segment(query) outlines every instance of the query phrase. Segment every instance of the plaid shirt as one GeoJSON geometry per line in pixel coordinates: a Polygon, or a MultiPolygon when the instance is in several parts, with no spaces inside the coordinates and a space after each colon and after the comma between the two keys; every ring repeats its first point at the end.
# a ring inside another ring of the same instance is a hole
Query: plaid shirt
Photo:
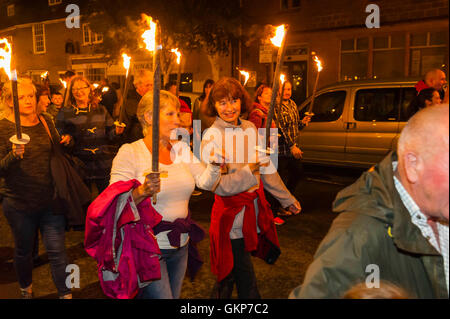
{"type": "Polygon", "coordinates": [[[299,132],[303,127],[298,110],[297,106],[292,99],[283,102],[278,109],[274,114],[275,120],[277,125],[281,132],[281,137],[279,140],[279,156],[292,156],[291,151],[291,146],[297,145],[297,141],[299,137],[299,132]]]}
{"type": "MultiPolygon", "coordinates": [[[[443,257],[447,288],[447,292],[449,289],[449,228],[447,223],[441,221],[437,222],[437,226],[439,237],[439,244],[433,230],[427,221],[427,217],[420,211],[420,209],[398,179],[394,175],[395,186],[404,204],[411,216],[412,223],[418,227],[422,233],[422,234],[430,243],[443,257]]],[[[398,162],[393,162],[393,170],[396,170],[398,162]]]]}

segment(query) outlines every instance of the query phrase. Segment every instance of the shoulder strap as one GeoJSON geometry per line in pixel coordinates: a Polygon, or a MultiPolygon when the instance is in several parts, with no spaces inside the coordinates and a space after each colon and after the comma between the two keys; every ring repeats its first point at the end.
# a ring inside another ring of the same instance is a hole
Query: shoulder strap
{"type": "Polygon", "coordinates": [[[48,135],[52,143],[53,145],[54,143],[54,142],[50,132],[49,128],[45,119],[41,114],[39,117],[39,118],[41,122],[45,128],[48,135]]]}

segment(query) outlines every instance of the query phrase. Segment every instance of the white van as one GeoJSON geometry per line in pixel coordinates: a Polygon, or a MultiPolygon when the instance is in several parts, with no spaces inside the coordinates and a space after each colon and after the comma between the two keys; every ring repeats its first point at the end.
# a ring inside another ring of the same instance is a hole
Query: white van
{"type": "MultiPolygon", "coordinates": [[[[325,87],[317,92],[312,111],[314,115],[309,125],[300,132],[299,145],[303,153],[304,162],[343,166],[369,167],[379,162],[392,150],[396,148],[399,135],[407,121],[406,112],[409,104],[416,94],[414,86],[418,80],[392,80],[386,81],[373,80],[344,82],[325,87]]],[[[298,107],[302,119],[311,102],[311,96],[298,107]]]]}

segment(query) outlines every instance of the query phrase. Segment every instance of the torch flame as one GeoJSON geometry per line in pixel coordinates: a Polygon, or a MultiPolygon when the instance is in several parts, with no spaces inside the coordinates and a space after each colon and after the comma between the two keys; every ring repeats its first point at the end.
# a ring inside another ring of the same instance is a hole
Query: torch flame
{"type": "Polygon", "coordinates": [[[318,72],[321,72],[323,68],[322,66],[322,62],[319,60],[317,56],[314,56],[314,61],[315,61],[317,66],[318,72]]]}
{"type": "Polygon", "coordinates": [[[103,87],[102,92],[104,93],[109,91],[109,87],[103,87]]]}
{"type": "Polygon", "coordinates": [[[4,46],[0,46],[0,68],[3,68],[9,79],[11,80],[12,76],[11,67],[11,61],[12,49],[10,44],[6,38],[2,38],[1,40],[0,38],[0,45],[4,43],[4,46]]]}
{"type": "Polygon", "coordinates": [[[66,81],[65,81],[61,79],[59,79],[62,84],[63,84],[64,88],[67,88],[67,84],[66,81]]]}
{"type": "Polygon", "coordinates": [[[123,60],[123,65],[126,70],[126,76],[128,76],[128,73],[130,65],[131,57],[129,56],[125,53],[122,54],[123,60]]]}
{"type": "Polygon", "coordinates": [[[281,84],[285,84],[284,83],[286,80],[286,76],[283,74],[281,74],[280,77],[281,84]]]}
{"type": "Polygon", "coordinates": [[[178,50],[178,48],[174,49],[171,49],[171,52],[176,54],[177,58],[177,64],[179,65],[181,61],[181,54],[178,50]]]}
{"type": "Polygon", "coordinates": [[[45,79],[48,75],[48,71],[45,72],[40,75],[42,79],[45,79]]]}
{"type": "Polygon", "coordinates": [[[93,86],[96,90],[99,86],[99,84],[97,83],[93,83],[93,86]]]}
{"type": "Polygon", "coordinates": [[[144,40],[145,45],[146,43],[146,49],[151,52],[155,51],[156,47],[156,29],[157,25],[153,22],[152,17],[147,16],[146,14],[142,14],[142,17],[146,22],[150,29],[146,30],[141,36],[144,40]]]}
{"type": "Polygon", "coordinates": [[[276,28],[276,33],[274,37],[270,39],[274,46],[281,47],[285,34],[285,25],[281,25],[276,28]]]}
{"type": "Polygon", "coordinates": [[[239,70],[240,73],[245,77],[244,86],[245,86],[249,79],[250,75],[250,73],[246,71],[242,70],[239,70]]]}

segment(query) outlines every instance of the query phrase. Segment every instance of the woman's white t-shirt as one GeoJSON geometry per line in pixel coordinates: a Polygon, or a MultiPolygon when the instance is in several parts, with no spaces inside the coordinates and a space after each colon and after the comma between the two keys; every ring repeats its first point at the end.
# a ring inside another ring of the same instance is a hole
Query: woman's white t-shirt
{"type": "MultiPolygon", "coordinates": [[[[200,188],[208,190],[212,190],[220,179],[220,168],[213,165],[205,165],[196,160],[190,152],[191,160],[186,160],[182,161],[175,156],[173,163],[169,165],[159,163],[160,171],[167,171],[167,178],[161,178],[161,190],[157,195],[157,204],[153,206],[157,212],[162,215],[162,220],[172,222],[179,218],[186,218],[188,215],[188,205],[190,197],[196,185],[200,188]]],[[[133,179],[138,180],[141,184],[144,183],[146,174],[151,173],[152,160],[152,156],[150,152],[142,139],[130,144],[124,144],[119,150],[113,161],[111,172],[110,184],[120,181],[127,181],[133,179]]],[[[169,231],[165,231],[156,235],[157,241],[160,249],[171,249],[178,248],[170,245],[167,235],[169,231]]],[[[188,234],[184,232],[180,239],[180,246],[186,245],[189,239],[188,234]]],[[[189,147],[184,143],[183,148],[189,147]]]]}

